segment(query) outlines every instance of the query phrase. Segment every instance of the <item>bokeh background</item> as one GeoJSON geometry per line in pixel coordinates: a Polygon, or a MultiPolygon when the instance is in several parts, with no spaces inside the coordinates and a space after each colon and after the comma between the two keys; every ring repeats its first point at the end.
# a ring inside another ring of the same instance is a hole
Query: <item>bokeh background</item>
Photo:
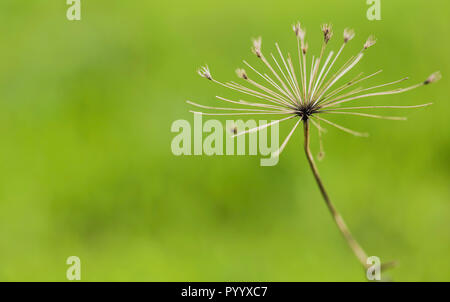
{"type": "MultiPolygon", "coordinates": [[[[82,0],[82,21],[67,21],[65,1],[27,1],[1,0],[0,8],[0,281],[66,281],[66,259],[73,254],[81,258],[83,281],[365,281],[365,275],[335,226],[322,200],[303,154],[301,132],[289,143],[276,167],[260,167],[258,156],[174,156],[171,152],[171,124],[178,119],[193,120],[186,99],[212,105],[216,94],[233,97],[237,95],[202,79],[194,71],[207,62],[215,76],[224,80],[235,80],[234,68],[242,66],[242,58],[257,63],[250,49],[250,38],[262,35],[264,50],[274,51],[273,42],[278,41],[284,50],[294,52],[296,44],[291,28],[293,21],[301,20],[306,28],[311,51],[319,51],[321,35],[319,27],[322,22],[332,22],[336,32],[330,48],[339,48],[344,27],[355,28],[357,35],[346,50],[344,57],[357,52],[369,34],[376,34],[378,41],[352,73],[385,71],[370,82],[376,84],[410,76],[412,82],[421,82],[433,71],[440,70],[444,76],[440,82],[400,95],[380,97],[353,103],[408,105],[435,102],[431,107],[394,113],[410,118],[405,122],[338,116],[329,118],[353,129],[371,132],[370,138],[356,138],[329,127],[324,139],[326,158],[318,164],[333,201],[368,254],[379,256],[383,261],[398,260],[400,265],[388,274],[395,281],[450,281],[450,177],[449,100],[450,4],[446,1],[381,1],[382,21],[367,21],[365,1],[264,1],[156,1],[82,0]]],[[[317,153],[317,136],[313,136],[313,149],[317,153]]],[[[284,134],[291,128],[281,127],[284,134]]]]}

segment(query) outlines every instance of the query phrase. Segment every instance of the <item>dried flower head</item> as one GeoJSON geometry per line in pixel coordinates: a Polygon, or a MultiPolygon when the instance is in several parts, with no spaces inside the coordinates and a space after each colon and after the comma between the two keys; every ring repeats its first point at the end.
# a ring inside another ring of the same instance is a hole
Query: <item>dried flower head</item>
{"type": "Polygon", "coordinates": [[[344,42],[346,43],[354,38],[355,34],[353,29],[346,28],[344,31],[344,35],[343,33],[344,38],[344,42]]]}
{"type": "Polygon", "coordinates": [[[205,66],[200,67],[197,71],[198,74],[203,77],[209,80],[212,80],[211,74],[209,70],[209,68],[206,64],[205,66]]]}
{"type": "Polygon", "coordinates": [[[308,43],[305,43],[302,47],[302,49],[301,50],[304,55],[307,53],[308,47],[308,43]]]}
{"type": "Polygon", "coordinates": [[[426,79],[424,83],[425,85],[436,82],[437,81],[441,79],[441,73],[438,71],[432,74],[426,79]]]}
{"type": "Polygon", "coordinates": [[[376,39],[372,34],[366,41],[364,45],[364,49],[367,49],[372,46],[376,43],[376,39]]]}
{"type": "Polygon", "coordinates": [[[245,70],[243,69],[236,69],[236,73],[238,77],[246,80],[248,79],[248,77],[245,70]]]}
{"type": "Polygon", "coordinates": [[[257,38],[252,40],[253,45],[252,50],[252,51],[257,57],[261,58],[262,54],[261,49],[262,40],[261,37],[259,37],[257,38]]]}
{"type": "Polygon", "coordinates": [[[301,28],[301,24],[302,23],[298,22],[297,23],[293,25],[293,31],[294,31],[296,36],[302,41],[304,40],[306,32],[301,28]]]}
{"type": "MultiPolygon", "coordinates": [[[[307,46],[306,42],[298,48],[299,66],[298,72],[295,70],[294,63],[289,55],[286,59],[277,43],[276,47],[280,59],[271,54],[274,65],[265,58],[261,49],[261,38],[254,39],[252,50],[267,68],[272,77],[266,73],[258,71],[246,61],[243,62],[268,85],[250,79],[244,69],[236,69],[237,76],[248,82],[252,87],[245,86],[234,82],[228,83],[222,83],[212,78],[208,66],[203,67],[197,72],[203,77],[223,86],[255,98],[255,101],[234,101],[221,97],[217,99],[235,104],[243,105],[248,108],[229,108],[236,113],[224,113],[229,115],[272,114],[286,115],[286,118],[280,119],[276,123],[295,118],[304,121],[308,120],[322,132],[321,122],[356,136],[366,136],[367,134],[351,130],[321,117],[325,115],[349,115],[382,119],[399,120],[406,119],[402,117],[384,116],[355,111],[368,109],[383,108],[416,108],[430,105],[431,103],[411,106],[376,106],[340,107],[350,102],[369,97],[397,94],[428,84],[435,82],[441,78],[440,73],[436,72],[420,83],[408,87],[382,91],[372,91],[380,88],[397,84],[409,78],[404,78],[392,82],[365,88],[358,88],[348,91],[352,86],[367,80],[379,74],[381,70],[363,77],[362,73],[338,87],[333,87],[355,67],[362,58],[365,50],[374,45],[376,41],[374,37],[370,36],[365,43],[363,49],[334,72],[332,72],[333,67],[345,46],[354,36],[354,30],[344,29],[344,43],[336,54],[331,50],[326,57],[322,48],[321,54],[308,65],[306,60],[307,46]],[[306,70],[310,70],[309,75],[306,70]]],[[[332,34],[330,25],[326,24],[321,27],[326,42],[332,34]]],[[[298,38],[304,37],[304,31],[298,23],[292,27],[298,38]]],[[[228,108],[206,107],[210,109],[224,110],[228,108]]],[[[236,135],[247,134],[247,130],[236,135]]],[[[202,113],[208,115],[214,115],[214,113],[202,113]]],[[[189,104],[197,106],[194,102],[189,104]]],[[[204,109],[205,106],[197,105],[204,109]]],[[[282,144],[283,148],[287,144],[282,144]]]]}
{"type": "Polygon", "coordinates": [[[321,27],[324,37],[324,42],[327,43],[331,38],[333,34],[332,29],[332,25],[330,24],[323,24],[321,27]]]}

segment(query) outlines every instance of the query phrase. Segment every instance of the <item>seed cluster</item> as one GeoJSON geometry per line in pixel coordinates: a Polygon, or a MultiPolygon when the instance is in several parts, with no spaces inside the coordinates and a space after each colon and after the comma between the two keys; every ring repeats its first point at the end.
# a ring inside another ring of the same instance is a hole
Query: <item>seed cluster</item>
{"type": "Polygon", "coordinates": [[[382,70],[366,75],[360,73],[354,77],[338,85],[360,61],[368,49],[376,44],[376,40],[372,35],[367,39],[359,52],[348,59],[338,68],[334,68],[345,47],[355,36],[355,32],[351,29],[346,28],[343,33],[343,43],[336,53],[330,51],[325,55],[327,46],[333,35],[332,24],[325,24],[321,26],[323,40],[320,54],[308,58],[308,45],[306,41],[306,32],[299,22],[292,26],[297,42],[297,57],[295,61],[288,52],[286,56],[276,42],[277,58],[272,52],[267,59],[263,53],[261,37],[254,39],[251,50],[267,71],[259,71],[246,61],[242,61],[252,72],[252,76],[244,69],[240,68],[236,70],[237,76],[247,85],[235,82],[222,82],[217,80],[212,76],[208,66],[201,67],[198,71],[199,75],[217,84],[239,92],[246,96],[251,97],[253,101],[235,100],[217,96],[217,99],[240,107],[216,107],[201,105],[187,100],[190,105],[205,109],[215,110],[219,112],[203,112],[191,111],[197,114],[210,115],[277,115],[286,116],[266,125],[236,133],[235,136],[257,131],[287,120],[297,118],[297,121],[277,153],[279,155],[298,126],[300,121],[309,121],[318,129],[319,133],[325,131],[320,123],[324,123],[356,136],[367,136],[367,133],[363,133],[352,130],[325,119],[322,115],[351,115],[381,119],[400,120],[405,120],[405,117],[389,116],[365,113],[364,110],[385,108],[396,109],[417,108],[431,105],[431,103],[407,106],[372,106],[342,107],[342,105],[352,101],[376,96],[397,94],[438,81],[441,77],[440,73],[436,72],[420,83],[411,86],[389,90],[379,91],[379,88],[395,85],[408,79],[407,77],[394,81],[365,88],[354,86],[380,74],[382,70]],[[360,109],[364,112],[354,112],[360,109]]]}

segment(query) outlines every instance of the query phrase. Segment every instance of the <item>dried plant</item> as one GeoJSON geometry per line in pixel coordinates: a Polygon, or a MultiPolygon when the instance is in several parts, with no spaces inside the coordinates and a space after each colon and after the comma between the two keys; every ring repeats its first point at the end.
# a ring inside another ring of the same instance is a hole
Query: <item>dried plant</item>
{"type": "MultiPolygon", "coordinates": [[[[297,39],[298,68],[297,72],[291,55],[284,56],[278,44],[274,43],[279,56],[278,60],[271,52],[272,63],[263,55],[261,37],[253,40],[252,51],[268,70],[268,73],[262,73],[245,61],[243,63],[267,84],[264,85],[256,81],[243,69],[236,69],[237,76],[247,82],[247,86],[233,82],[224,83],[216,80],[211,74],[208,66],[203,67],[197,72],[203,77],[215,83],[255,98],[257,101],[232,100],[217,96],[218,100],[244,106],[229,108],[204,106],[188,101],[189,104],[202,108],[224,111],[217,113],[190,111],[198,114],[209,115],[249,115],[264,114],[287,115],[285,117],[255,128],[236,133],[234,137],[260,130],[290,119],[298,119],[291,131],[273,156],[279,156],[285,147],[300,123],[303,122],[304,146],[306,156],[321,193],[332,216],[340,231],[363,267],[367,268],[367,255],[351,234],[343,219],[331,202],[323,184],[313,157],[310,150],[310,123],[318,129],[320,144],[319,160],[323,155],[321,135],[326,130],[321,126],[325,123],[355,136],[367,136],[368,134],[352,130],[325,119],[322,115],[331,114],[351,115],[381,119],[398,120],[405,120],[405,117],[375,115],[362,112],[354,112],[359,110],[384,108],[397,109],[417,108],[431,105],[431,103],[407,106],[374,106],[340,107],[345,103],[369,97],[402,93],[437,81],[441,77],[439,72],[435,72],[422,82],[408,87],[382,91],[375,91],[380,88],[397,84],[409,78],[404,78],[391,82],[366,88],[359,87],[348,92],[350,87],[369,79],[379,74],[381,70],[366,76],[361,73],[349,81],[335,88],[335,84],[355,67],[362,58],[367,49],[371,47],[376,43],[376,39],[372,36],[367,39],[362,48],[357,54],[351,57],[335,72],[330,72],[349,41],[353,39],[355,35],[353,30],[345,29],[343,35],[343,43],[336,54],[332,51],[324,58],[327,45],[333,34],[331,24],[323,24],[321,28],[324,37],[319,57],[312,56],[311,65],[307,66],[308,45],[305,40],[305,31],[298,22],[292,27],[297,39]]],[[[384,268],[393,264],[385,263],[384,268]]]]}

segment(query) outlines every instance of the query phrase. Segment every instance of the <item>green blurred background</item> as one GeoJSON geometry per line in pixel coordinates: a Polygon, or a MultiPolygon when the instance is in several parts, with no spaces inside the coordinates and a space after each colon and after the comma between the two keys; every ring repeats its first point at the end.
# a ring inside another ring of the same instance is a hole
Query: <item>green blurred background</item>
{"type": "MultiPolygon", "coordinates": [[[[303,154],[300,133],[291,141],[276,167],[260,167],[258,156],[174,156],[171,152],[171,123],[178,119],[193,120],[186,99],[212,105],[216,94],[237,98],[235,93],[207,82],[196,74],[196,68],[207,62],[218,79],[235,80],[234,68],[242,66],[241,59],[257,62],[250,50],[250,38],[263,35],[263,49],[274,50],[273,42],[278,41],[285,51],[295,52],[296,43],[291,28],[293,21],[301,20],[306,28],[310,49],[316,53],[320,46],[320,23],[332,22],[336,33],[330,47],[338,49],[344,27],[354,27],[357,34],[344,56],[355,54],[370,33],[376,34],[378,42],[352,73],[385,71],[370,82],[376,84],[410,76],[413,83],[423,81],[432,71],[441,70],[443,78],[440,82],[401,95],[380,97],[353,103],[410,105],[434,101],[434,106],[420,109],[379,112],[409,116],[406,122],[375,120],[356,117],[329,117],[334,121],[351,128],[370,132],[370,138],[356,138],[331,128],[324,138],[326,157],[318,165],[333,201],[368,254],[379,256],[383,261],[398,260],[401,265],[388,273],[396,281],[450,281],[450,161],[448,76],[450,72],[449,55],[450,4],[446,1],[381,1],[382,21],[367,21],[365,1],[235,1],[82,1],[82,21],[68,22],[65,1],[27,1],[1,0],[0,5],[0,218],[0,281],[66,281],[67,256],[80,256],[83,281],[365,281],[365,275],[335,226],[322,200],[303,154]]],[[[317,154],[317,137],[313,136],[313,149],[317,154]]]]}

